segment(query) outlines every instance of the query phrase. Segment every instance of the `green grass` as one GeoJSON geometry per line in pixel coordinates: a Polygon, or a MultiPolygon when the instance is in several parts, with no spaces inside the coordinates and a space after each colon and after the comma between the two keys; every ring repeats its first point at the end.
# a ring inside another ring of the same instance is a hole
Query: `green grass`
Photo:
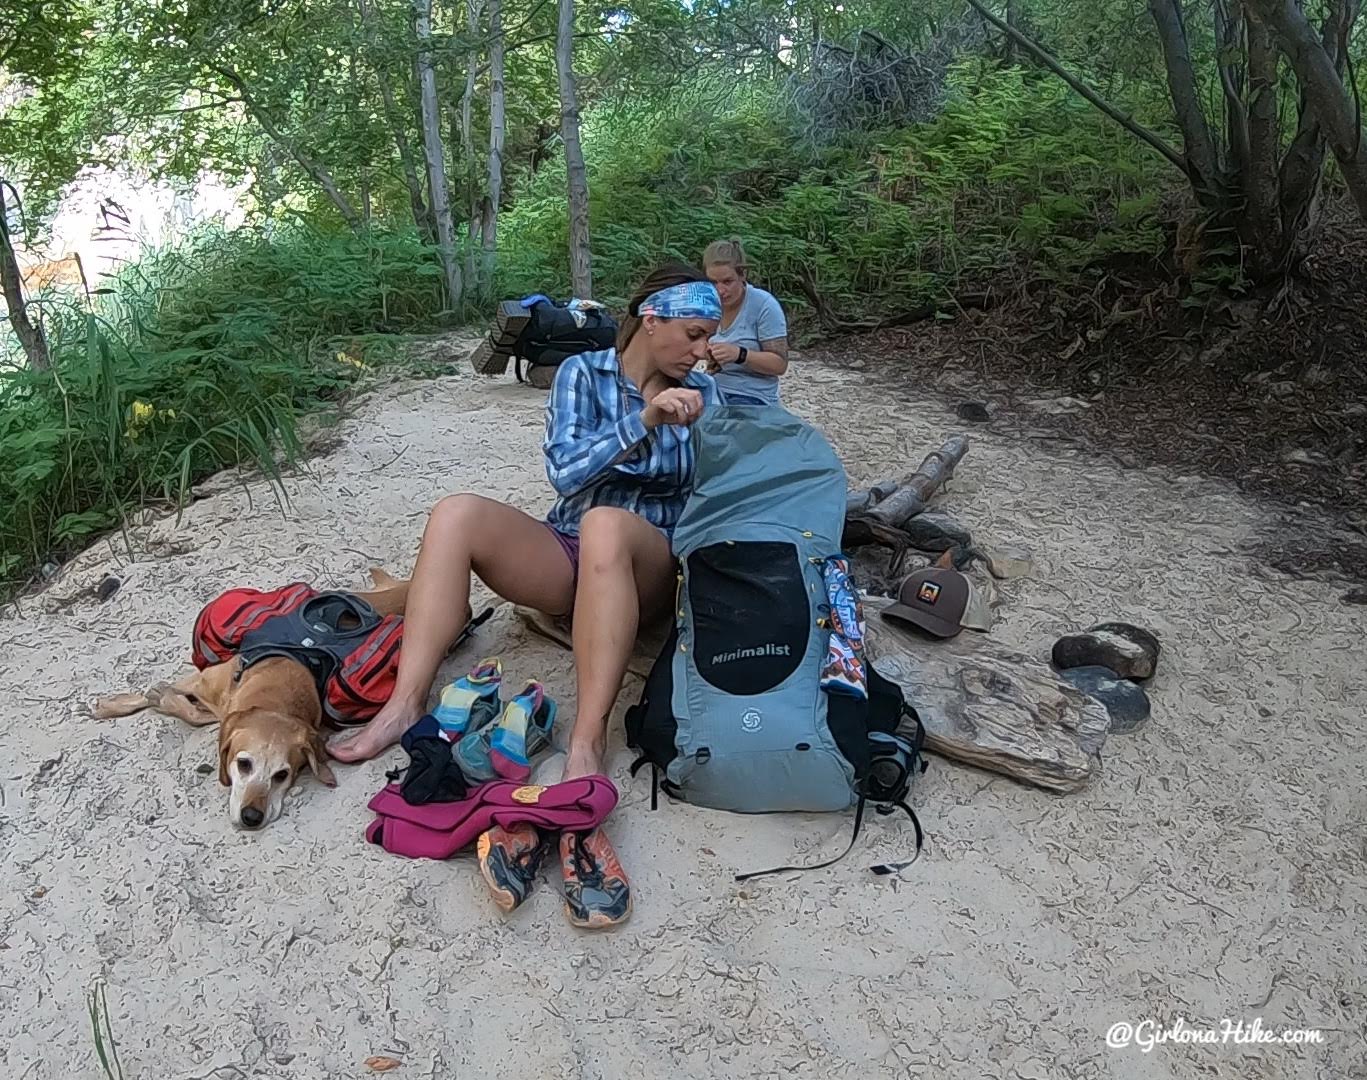
{"type": "Polygon", "coordinates": [[[270,238],[253,232],[198,234],[126,268],[87,310],[73,300],[43,300],[54,361],[50,372],[0,367],[0,592],[20,586],[46,560],[60,561],[95,534],[123,525],[130,510],[147,502],[181,506],[194,482],[223,468],[242,465],[264,472],[282,497],[281,474],[301,456],[298,419],[302,413],[335,410],[351,386],[396,355],[368,335],[426,328],[440,309],[439,280],[429,255],[414,238],[405,235],[333,236],[297,229],[270,238]]]}
{"type": "Polygon", "coordinates": [[[107,1080],[125,1080],[110,1022],[104,981],[100,978],[88,993],[87,1002],[88,1012],[97,1059],[107,1080]]]}

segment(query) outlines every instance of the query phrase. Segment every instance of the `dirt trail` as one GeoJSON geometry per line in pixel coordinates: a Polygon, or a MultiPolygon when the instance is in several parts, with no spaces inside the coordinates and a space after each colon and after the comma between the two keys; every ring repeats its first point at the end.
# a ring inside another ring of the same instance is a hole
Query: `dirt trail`
{"type": "MultiPolygon", "coordinates": [[[[551,501],[539,460],[543,394],[508,382],[481,382],[462,366],[446,379],[383,389],[342,426],[340,443],[288,484],[294,504],[284,517],[261,482],[246,492],[224,479],[184,514],[140,529],[144,554],[131,564],[102,543],[69,566],[47,593],[0,617],[0,853],[0,1074],[25,1080],[99,1076],[84,1002],[101,974],[127,1078],[361,1077],[374,1053],[403,1060],[394,1077],[783,1077],[1265,1078],[1358,1076],[1367,1058],[1367,810],[1363,610],[1338,603],[1341,586],[1275,577],[1242,554],[1266,515],[1224,484],[1108,465],[991,435],[977,436],[945,503],[985,540],[1025,542],[1038,555],[1035,577],[1011,584],[996,635],[1040,656],[1058,633],[1106,617],[1149,625],[1164,641],[1149,725],[1107,743],[1104,776],[1085,793],[1060,798],[937,760],[914,797],[929,835],[926,855],[898,881],[867,874],[868,862],[906,856],[910,837],[900,816],[873,819],[855,854],[831,869],[737,886],[732,873],[843,846],[848,817],[738,817],[669,805],[651,814],[647,781],[629,779],[618,726],[610,762],[624,794],[612,831],[637,886],[636,916],[615,936],[587,937],[564,924],[552,876],[513,919],[498,917],[471,862],[406,862],[362,843],[366,802],[396,758],[341,770],[335,792],[305,780],[263,835],[232,832],[213,769],[215,734],[150,714],[101,724],[85,711],[95,694],[146,685],[183,670],[192,615],[224,586],[305,579],[322,586],[359,586],[370,564],[408,571],[427,507],[443,493],[472,489],[541,512],[551,501]],[[1324,1046],[1164,1045],[1148,1054],[1104,1045],[1113,1022],[1181,1017],[1193,1026],[1260,1017],[1267,1028],[1323,1028],[1324,1046]],[[109,601],[58,604],[117,568],[125,583],[109,601]]],[[[791,378],[789,404],[825,428],[859,482],[883,476],[961,426],[941,404],[862,388],[845,372],[810,364],[791,378]]],[[[505,608],[449,666],[453,673],[483,654],[501,654],[510,680],[539,676],[565,702],[573,693],[569,657],[523,632],[505,608]]]]}

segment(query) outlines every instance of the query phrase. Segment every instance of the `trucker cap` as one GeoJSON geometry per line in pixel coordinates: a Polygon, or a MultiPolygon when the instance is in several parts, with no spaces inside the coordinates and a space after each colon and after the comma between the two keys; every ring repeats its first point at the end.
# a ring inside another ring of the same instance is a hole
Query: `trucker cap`
{"type": "Polygon", "coordinates": [[[915,572],[906,578],[900,587],[896,603],[883,610],[883,617],[903,621],[940,637],[953,637],[966,627],[987,632],[992,625],[992,612],[987,599],[967,575],[952,569],[933,566],[915,572]]]}

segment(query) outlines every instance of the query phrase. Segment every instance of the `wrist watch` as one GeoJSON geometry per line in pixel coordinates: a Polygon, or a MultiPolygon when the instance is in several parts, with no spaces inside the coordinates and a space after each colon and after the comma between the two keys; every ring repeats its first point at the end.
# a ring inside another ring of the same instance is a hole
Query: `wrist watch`
{"type": "Polygon", "coordinates": [[[738,355],[736,360],[736,364],[743,365],[747,362],[748,354],[748,349],[743,346],[738,346],[738,355]]]}

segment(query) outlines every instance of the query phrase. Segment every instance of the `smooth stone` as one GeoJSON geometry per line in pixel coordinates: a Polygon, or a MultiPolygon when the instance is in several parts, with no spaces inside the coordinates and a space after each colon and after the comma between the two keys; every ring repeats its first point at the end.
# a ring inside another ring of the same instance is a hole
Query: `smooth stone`
{"type": "Polygon", "coordinates": [[[1149,718],[1151,711],[1149,699],[1144,690],[1133,682],[1122,678],[1109,668],[1098,666],[1081,666],[1060,671],[1060,676],[1081,691],[1104,705],[1110,717],[1110,733],[1123,733],[1132,731],[1149,718]]]}
{"type": "Polygon", "coordinates": [[[1151,632],[1131,624],[1119,622],[1105,622],[1094,625],[1084,632],[1066,635],[1056,641],[1052,650],[1053,663],[1059,670],[1090,666],[1106,667],[1127,679],[1147,679],[1154,674],[1160,652],[1159,640],[1151,632]]]}

